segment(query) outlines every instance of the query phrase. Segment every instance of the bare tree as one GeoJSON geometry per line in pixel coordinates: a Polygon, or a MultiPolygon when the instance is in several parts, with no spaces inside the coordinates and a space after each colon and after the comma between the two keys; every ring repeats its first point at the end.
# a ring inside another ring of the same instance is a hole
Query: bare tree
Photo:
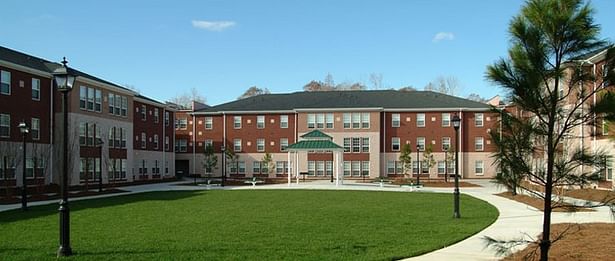
{"type": "Polygon", "coordinates": [[[415,91],[418,90],[412,86],[404,86],[406,87],[402,87],[397,90],[399,91],[404,92],[408,92],[415,91]]]}
{"type": "Polygon", "coordinates": [[[330,73],[327,73],[327,74],[324,79],[324,86],[331,89],[335,88],[335,83],[333,77],[330,73]]]}
{"type": "Polygon", "coordinates": [[[248,88],[242,95],[237,98],[239,100],[255,96],[266,94],[270,94],[270,91],[266,88],[259,88],[256,86],[251,86],[253,87],[248,88]]]}
{"type": "Polygon", "coordinates": [[[372,73],[371,72],[369,81],[370,81],[372,89],[377,90],[379,90],[383,88],[383,75],[380,73],[372,73]]]}
{"type": "Polygon", "coordinates": [[[468,95],[466,99],[478,102],[485,103],[488,101],[488,100],[480,96],[480,95],[476,93],[472,93],[468,95]]]}
{"type": "Polygon", "coordinates": [[[171,98],[170,102],[171,102],[180,106],[187,109],[192,107],[191,106],[193,101],[195,101],[201,103],[206,103],[206,98],[202,95],[200,93],[196,88],[191,88],[190,92],[184,93],[171,98]]]}
{"type": "Polygon", "coordinates": [[[21,151],[21,144],[14,142],[4,142],[0,148],[0,162],[2,170],[3,178],[5,184],[6,196],[9,197],[10,195],[10,189],[9,180],[17,179],[16,170],[17,166],[21,164],[22,160],[21,151]]]}
{"type": "Polygon", "coordinates": [[[439,76],[433,81],[428,83],[424,88],[424,90],[437,92],[450,95],[457,95],[457,93],[461,87],[459,81],[456,77],[452,76],[439,76]]]}

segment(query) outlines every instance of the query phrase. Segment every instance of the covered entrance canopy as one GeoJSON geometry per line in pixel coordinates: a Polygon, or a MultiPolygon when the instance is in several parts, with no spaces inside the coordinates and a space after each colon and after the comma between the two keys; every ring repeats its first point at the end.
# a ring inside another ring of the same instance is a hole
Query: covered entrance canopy
{"type": "Polygon", "coordinates": [[[332,137],[318,130],[314,130],[301,136],[298,142],[290,145],[287,147],[288,153],[288,185],[291,186],[291,158],[292,160],[291,154],[295,152],[295,163],[294,165],[297,185],[299,180],[298,153],[302,151],[307,152],[331,152],[334,154],[333,161],[333,174],[336,178],[335,186],[339,186],[340,182],[340,164],[343,160],[343,147],[336,144],[332,141],[332,137]]]}

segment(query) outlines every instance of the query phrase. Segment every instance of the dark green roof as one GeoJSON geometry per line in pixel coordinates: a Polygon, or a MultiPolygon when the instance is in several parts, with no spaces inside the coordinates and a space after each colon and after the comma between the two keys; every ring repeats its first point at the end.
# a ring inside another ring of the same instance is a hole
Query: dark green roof
{"type": "Polygon", "coordinates": [[[340,146],[329,140],[305,140],[289,145],[288,148],[290,150],[333,150],[342,149],[344,148],[340,146]]]}
{"type": "Polygon", "coordinates": [[[314,130],[312,131],[307,133],[301,136],[302,138],[311,139],[327,139],[329,140],[333,138],[319,130],[314,130]]]}
{"type": "MultiPolygon", "coordinates": [[[[4,47],[0,46],[0,59],[16,64],[33,69],[49,73],[53,73],[53,71],[62,65],[59,63],[47,61],[47,60],[33,56],[17,51],[4,47]]],[[[77,76],[88,78],[92,80],[111,85],[115,87],[129,91],[133,92],[126,88],[116,84],[91,75],[80,71],[73,68],[69,64],[69,71],[73,74],[77,76]]]]}
{"type": "Polygon", "coordinates": [[[222,104],[197,111],[197,112],[268,111],[288,111],[296,109],[319,109],[323,108],[332,109],[355,108],[374,108],[397,109],[425,109],[446,108],[455,109],[462,108],[483,109],[487,110],[491,107],[487,104],[478,102],[454,96],[428,91],[407,91],[385,90],[370,90],[368,91],[340,91],[318,92],[299,92],[284,94],[266,94],[222,104]]]}

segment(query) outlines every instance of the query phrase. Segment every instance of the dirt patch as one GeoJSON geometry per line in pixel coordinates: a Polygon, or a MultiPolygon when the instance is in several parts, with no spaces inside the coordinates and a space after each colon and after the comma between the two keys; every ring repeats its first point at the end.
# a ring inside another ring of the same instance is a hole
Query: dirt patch
{"type": "MultiPolygon", "coordinates": [[[[600,223],[578,224],[563,223],[561,224],[555,224],[551,226],[551,240],[559,236],[562,232],[568,229],[568,232],[564,235],[562,239],[552,244],[549,253],[549,260],[555,261],[582,260],[594,261],[595,260],[615,260],[615,252],[613,248],[613,242],[615,242],[615,224],[600,223]]],[[[504,261],[539,260],[539,256],[540,250],[536,250],[536,245],[534,244],[501,260],[504,261]],[[528,255],[535,251],[536,254],[532,260],[528,255]]]]}
{"type": "MultiPolygon", "coordinates": [[[[544,202],[542,199],[526,195],[520,194],[513,196],[511,192],[503,192],[495,195],[516,201],[533,207],[538,209],[542,212],[544,209],[544,202]]],[[[554,212],[589,212],[594,211],[593,209],[577,207],[569,204],[555,202],[554,207],[552,210],[554,212]]]]}
{"type": "Polygon", "coordinates": [[[615,202],[615,192],[606,190],[590,189],[578,189],[574,190],[568,190],[563,194],[566,196],[590,201],[601,202],[615,202]]]}

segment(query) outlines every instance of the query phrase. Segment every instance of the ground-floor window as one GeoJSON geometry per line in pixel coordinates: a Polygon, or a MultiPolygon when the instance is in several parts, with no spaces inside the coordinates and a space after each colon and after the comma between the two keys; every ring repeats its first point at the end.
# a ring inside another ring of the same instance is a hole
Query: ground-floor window
{"type": "MultiPolygon", "coordinates": [[[[80,179],[82,182],[87,180],[96,181],[100,176],[100,170],[101,172],[100,163],[100,158],[87,158],[84,157],[80,158],[80,179]]],[[[28,169],[28,165],[27,163],[27,167],[28,169]]]]}
{"type": "Polygon", "coordinates": [[[479,160],[475,161],[475,174],[478,175],[483,175],[484,167],[483,162],[482,160],[479,160]]]}
{"type": "Polygon", "coordinates": [[[446,165],[445,167],[445,161],[438,161],[437,164],[437,168],[438,174],[445,174],[446,165]]]}
{"type": "Polygon", "coordinates": [[[325,170],[325,162],[323,161],[317,161],[316,164],[316,175],[320,176],[324,176],[325,170]]]}
{"type": "Polygon", "coordinates": [[[344,161],[343,164],[343,175],[346,176],[350,176],[351,172],[351,163],[348,161],[344,161]]]}
{"type": "Polygon", "coordinates": [[[238,170],[239,174],[244,174],[246,170],[245,161],[238,161],[238,170]]]}
{"type": "Polygon", "coordinates": [[[261,162],[259,161],[254,161],[253,164],[253,171],[252,169],[253,174],[260,174],[261,172],[261,162]]]}
{"type": "Polygon", "coordinates": [[[122,180],[126,179],[126,159],[109,159],[107,163],[108,165],[108,177],[110,181],[113,180],[122,180]]]}
{"type": "Polygon", "coordinates": [[[333,162],[331,161],[327,161],[325,162],[326,166],[325,167],[326,171],[326,175],[328,176],[332,176],[333,174],[333,162]]]}
{"type": "Polygon", "coordinates": [[[315,161],[308,161],[308,175],[310,176],[314,176],[315,174],[315,161]]]}
{"type": "Polygon", "coordinates": [[[387,164],[387,174],[391,174],[393,175],[398,174],[396,175],[401,175],[405,174],[404,169],[403,163],[399,161],[388,161],[387,164]]]}
{"type": "Polygon", "coordinates": [[[369,176],[370,168],[370,162],[368,161],[362,161],[361,164],[362,164],[361,169],[361,175],[364,176],[369,176]]]}
{"type": "Polygon", "coordinates": [[[611,157],[607,157],[605,160],[605,174],[606,180],[612,180],[613,178],[613,158],[611,157]]]}

